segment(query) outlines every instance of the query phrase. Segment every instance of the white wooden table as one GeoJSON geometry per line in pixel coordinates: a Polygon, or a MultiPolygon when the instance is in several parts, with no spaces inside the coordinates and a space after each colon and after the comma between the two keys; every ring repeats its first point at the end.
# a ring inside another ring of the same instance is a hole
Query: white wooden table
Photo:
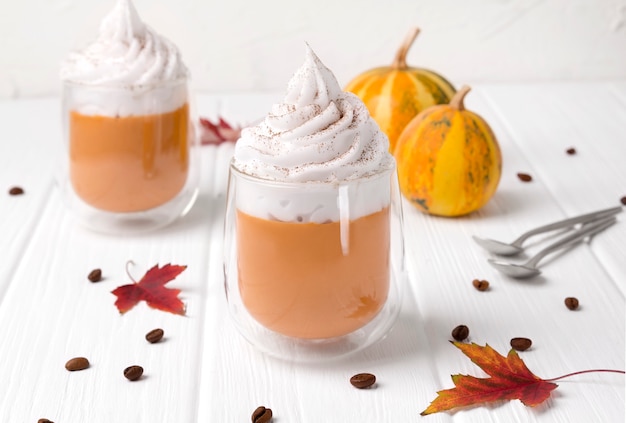
{"type": "MultiPolygon", "coordinates": [[[[228,163],[233,146],[202,147],[203,173],[200,197],[188,216],[163,230],[142,236],[114,237],[92,233],[76,225],[64,208],[53,180],[54,156],[61,148],[59,99],[5,100],[0,105],[0,234],[0,422],[33,422],[45,417],[56,423],[138,422],[247,422],[257,405],[270,407],[279,423],[348,422],[624,422],[625,386],[623,374],[588,374],[562,380],[548,401],[533,410],[516,401],[420,417],[439,390],[454,387],[449,375],[461,373],[484,377],[484,373],[449,343],[451,330],[460,323],[470,327],[470,341],[489,345],[505,355],[512,337],[529,337],[534,347],[519,354],[533,372],[544,379],[583,369],[625,369],[626,215],[619,215],[618,223],[592,240],[542,264],[542,276],[522,282],[498,274],[486,261],[489,255],[472,242],[473,233],[509,241],[527,229],[558,219],[616,205],[626,193],[626,81],[617,82],[526,85],[475,85],[465,104],[488,120],[500,141],[504,160],[503,177],[494,199],[479,212],[463,218],[438,218],[421,214],[405,201],[405,228],[410,282],[399,319],[391,334],[379,344],[344,361],[317,365],[290,364],[260,355],[236,332],[227,315],[222,273],[222,224],[228,163]],[[185,264],[189,268],[168,286],[180,288],[187,307],[186,318],[150,309],[143,303],[121,316],[114,306],[113,288],[130,282],[124,269],[128,260],[136,262],[131,271],[137,279],[153,264],[185,264]],[[379,380],[375,389],[357,391],[348,380],[358,372],[373,372],[379,380]],[[71,373],[64,368],[66,360],[83,355],[91,361],[90,369],[71,373]],[[142,379],[131,383],[122,376],[123,369],[136,363],[146,369],[142,379]],[[148,344],[144,334],[158,326],[165,330],[165,342],[148,344]],[[104,281],[93,284],[85,277],[94,267],[103,269],[104,281]],[[480,293],[471,285],[474,278],[490,280],[491,290],[480,293]],[[563,304],[568,295],[580,299],[581,309],[571,312],[563,304]],[[8,189],[17,184],[25,189],[23,196],[8,196],[8,189]],[[516,177],[517,172],[531,173],[533,181],[525,184],[516,177]],[[564,153],[569,146],[577,150],[576,156],[564,153]]],[[[245,123],[261,117],[281,95],[199,95],[196,103],[199,115],[245,123]]]]}

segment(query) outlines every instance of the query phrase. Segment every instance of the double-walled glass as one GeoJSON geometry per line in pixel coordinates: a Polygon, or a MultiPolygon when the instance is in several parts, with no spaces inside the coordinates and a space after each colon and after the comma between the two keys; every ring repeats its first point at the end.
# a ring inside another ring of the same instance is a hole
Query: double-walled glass
{"type": "Polygon", "coordinates": [[[63,85],[63,114],[65,150],[61,162],[58,179],[64,199],[81,223],[97,231],[112,233],[125,233],[142,232],[165,226],[191,209],[198,192],[199,160],[196,142],[196,133],[187,81],[183,79],[152,86],[123,88],[106,86],[93,86],[68,82],[63,85]]]}
{"type": "Polygon", "coordinates": [[[226,293],[230,313],[238,329],[254,346],[271,355],[294,361],[317,361],[345,356],[365,348],[384,337],[391,328],[400,310],[402,289],[406,278],[404,256],[401,201],[397,181],[395,165],[391,165],[372,176],[340,183],[305,182],[299,183],[269,181],[244,174],[231,164],[225,223],[224,268],[226,293]]]}

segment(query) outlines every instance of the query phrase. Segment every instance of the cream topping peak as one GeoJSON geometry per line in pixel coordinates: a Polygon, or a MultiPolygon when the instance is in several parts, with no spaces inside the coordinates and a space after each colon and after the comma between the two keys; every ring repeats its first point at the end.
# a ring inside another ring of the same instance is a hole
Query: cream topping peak
{"type": "Polygon", "coordinates": [[[182,61],[179,51],[175,45],[142,22],[131,0],[118,0],[114,8],[102,21],[98,38],[83,50],[70,53],[61,68],[61,79],[89,85],[104,85],[126,87],[148,86],[187,77],[187,69],[182,61]]]}
{"type": "Polygon", "coordinates": [[[393,164],[393,159],[388,151],[388,140],[371,117],[363,102],[355,95],[342,91],[333,73],[320,60],[307,44],[305,62],[289,81],[284,101],[273,106],[271,111],[259,125],[244,129],[235,149],[234,164],[241,172],[267,179],[281,181],[318,181],[329,182],[353,179],[373,174],[393,164]]]}

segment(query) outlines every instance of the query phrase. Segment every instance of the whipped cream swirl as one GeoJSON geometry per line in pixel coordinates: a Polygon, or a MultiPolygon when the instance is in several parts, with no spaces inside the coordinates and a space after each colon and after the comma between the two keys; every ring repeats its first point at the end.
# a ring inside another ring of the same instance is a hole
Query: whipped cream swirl
{"type": "Polygon", "coordinates": [[[68,81],[90,85],[102,85],[125,88],[155,85],[167,81],[174,81],[186,77],[188,73],[177,47],[171,42],[158,34],[151,28],[142,22],[135,8],[130,0],[118,0],[113,10],[102,20],[98,39],[81,51],[70,53],[61,68],[61,79],[68,81]]]}
{"type": "Polygon", "coordinates": [[[388,153],[389,142],[369,113],[363,102],[355,95],[342,91],[334,75],[319,59],[307,44],[305,63],[290,80],[283,103],[274,105],[271,111],[259,125],[245,128],[236,145],[233,163],[241,172],[264,179],[293,182],[321,181],[326,182],[344,181],[369,176],[393,165],[393,157],[388,153]]]}

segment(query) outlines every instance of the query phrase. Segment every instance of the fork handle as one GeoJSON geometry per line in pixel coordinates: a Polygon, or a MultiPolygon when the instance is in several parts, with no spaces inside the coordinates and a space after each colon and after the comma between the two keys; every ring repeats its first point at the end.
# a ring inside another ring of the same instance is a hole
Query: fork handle
{"type": "Polygon", "coordinates": [[[562,220],[533,229],[523,234],[510,244],[521,248],[523,242],[530,237],[542,233],[571,226],[580,223],[585,223],[612,216],[622,211],[622,206],[618,206],[612,208],[601,210],[578,216],[562,220]]]}

